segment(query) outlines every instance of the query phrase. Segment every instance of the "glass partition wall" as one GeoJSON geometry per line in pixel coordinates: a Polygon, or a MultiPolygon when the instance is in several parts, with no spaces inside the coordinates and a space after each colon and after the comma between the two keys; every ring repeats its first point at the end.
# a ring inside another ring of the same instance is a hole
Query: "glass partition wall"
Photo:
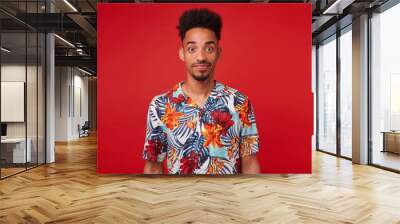
{"type": "Polygon", "coordinates": [[[336,155],[337,142],[336,133],[337,131],[336,126],[336,95],[337,89],[336,84],[337,80],[336,63],[336,37],[335,35],[320,43],[317,50],[318,57],[318,85],[317,91],[318,97],[318,120],[317,149],[331,153],[336,155]]]}
{"type": "Polygon", "coordinates": [[[352,97],[352,45],[351,24],[335,34],[321,42],[317,46],[316,54],[317,74],[317,150],[349,159],[352,157],[352,97]]]}
{"type": "Polygon", "coordinates": [[[351,25],[341,31],[340,42],[339,56],[340,80],[340,86],[339,90],[340,102],[340,152],[341,156],[348,158],[352,158],[352,38],[351,25]]]}
{"type": "Polygon", "coordinates": [[[373,14],[371,19],[371,80],[370,88],[371,93],[370,104],[370,136],[371,140],[370,151],[370,163],[377,166],[400,172],[400,65],[399,61],[400,55],[400,32],[398,24],[400,20],[400,4],[398,4],[380,13],[373,14]]]}
{"type": "MultiPolygon", "coordinates": [[[[19,1],[17,6],[20,11],[15,16],[4,11],[0,11],[0,45],[1,49],[0,64],[1,68],[0,79],[1,84],[0,89],[0,109],[1,133],[0,156],[0,178],[2,179],[15,174],[45,163],[45,69],[45,34],[26,24],[17,18],[25,13],[38,13],[43,10],[43,1],[19,1]]],[[[7,3],[2,2],[0,7],[7,3]]]]}
{"type": "MultiPolygon", "coordinates": [[[[397,25],[400,20],[400,4],[395,1],[389,1],[370,12],[368,31],[368,38],[369,42],[368,49],[369,54],[368,69],[368,118],[368,150],[368,164],[400,173],[400,64],[398,60],[400,56],[400,30],[397,25]]],[[[351,25],[350,25],[318,44],[316,53],[317,77],[317,150],[349,159],[352,159],[352,38],[351,25]]]]}

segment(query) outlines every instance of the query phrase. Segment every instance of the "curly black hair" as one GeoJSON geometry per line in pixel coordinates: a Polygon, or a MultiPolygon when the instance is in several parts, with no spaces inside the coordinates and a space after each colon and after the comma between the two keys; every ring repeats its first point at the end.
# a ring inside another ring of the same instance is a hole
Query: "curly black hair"
{"type": "Polygon", "coordinates": [[[183,12],[179,20],[179,25],[176,27],[179,31],[179,35],[182,41],[184,38],[187,31],[191,29],[196,27],[205,28],[212,30],[215,34],[218,40],[220,40],[221,36],[222,20],[220,16],[216,13],[208,9],[204,8],[200,8],[196,9],[191,9],[183,12]]]}

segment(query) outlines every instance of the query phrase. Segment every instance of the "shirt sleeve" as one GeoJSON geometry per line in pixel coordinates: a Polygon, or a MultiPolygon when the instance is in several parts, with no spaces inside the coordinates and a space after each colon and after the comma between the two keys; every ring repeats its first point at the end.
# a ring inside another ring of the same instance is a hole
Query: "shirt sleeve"
{"type": "Polygon", "coordinates": [[[255,117],[254,110],[252,105],[248,98],[246,98],[242,105],[241,110],[239,114],[240,119],[242,122],[242,127],[240,133],[240,157],[250,156],[251,155],[256,154],[259,150],[259,138],[255,117]]]}
{"type": "Polygon", "coordinates": [[[147,121],[146,134],[143,152],[143,159],[154,162],[163,162],[166,156],[167,150],[167,143],[166,136],[162,128],[162,123],[158,115],[156,105],[153,99],[149,106],[147,116],[147,121]]]}

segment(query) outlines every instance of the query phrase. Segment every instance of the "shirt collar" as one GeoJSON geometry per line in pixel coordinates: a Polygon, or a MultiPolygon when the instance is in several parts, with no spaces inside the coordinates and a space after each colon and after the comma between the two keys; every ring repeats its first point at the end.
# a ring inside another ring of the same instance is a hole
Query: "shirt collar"
{"type": "MultiPolygon", "coordinates": [[[[215,80],[215,84],[211,91],[210,96],[210,97],[214,98],[214,99],[219,97],[226,93],[225,89],[225,85],[215,80]]],[[[182,81],[175,85],[175,86],[172,91],[173,94],[171,95],[175,98],[179,98],[180,94],[181,95],[186,99],[187,99],[187,97],[184,93],[182,87],[182,83],[183,85],[184,81],[182,81]]]]}

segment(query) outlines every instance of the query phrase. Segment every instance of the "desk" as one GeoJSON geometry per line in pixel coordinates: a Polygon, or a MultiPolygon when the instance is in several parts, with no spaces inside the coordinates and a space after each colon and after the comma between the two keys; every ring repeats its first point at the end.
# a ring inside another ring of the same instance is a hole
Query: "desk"
{"type": "Polygon", "coordinates": [[[382,132],[383,134],[383,151],[381,152],[390,152],[400,154],[400,132],[396,131],[398,132],[387,131],[389,132],[382,132]]]}
{"type": "Polygon", "coordinates": [[[30,138],[27,138],[27,142],[26,153],[25,150],[25,138],[8,138],[4,139],[1,139],[1,153],[2,159],[5,159],[6,163],[20,163],[31,162],[31,148],[32,142],[30,138]]]}

